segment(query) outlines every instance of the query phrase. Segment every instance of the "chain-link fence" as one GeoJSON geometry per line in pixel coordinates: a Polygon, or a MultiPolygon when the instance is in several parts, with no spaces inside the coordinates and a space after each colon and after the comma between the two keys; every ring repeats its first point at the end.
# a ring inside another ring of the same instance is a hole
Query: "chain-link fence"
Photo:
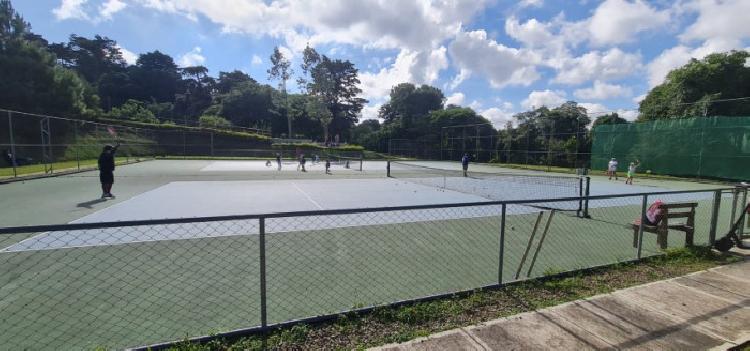
{"type": "MultiPolygon", "coordinates": [[[[663,252],[658,237],[638,222],[655,200],[693,205],[693,244],[705,245],[724,235],[747,202],[747,188],[726,189],[597,196],[588,196],[588,216],[578,216],[575,211],[552,210],[578,207],[581,197],[526,201],[510,201],[278,213],[255,215],[0,228],[0,317],[4,323],[0,343],[9,349],[89,349],[97,347],[123,348],[232,332],[255,331],[294,321],[304,322],[354,310],[362,310],[395,302],[412,301],[573,270],[635,260],[663,252]]],[[[686,233],[670,229],[664,248],[685,246],[686,233]]]]}
{"type": "Polygon", "coordinates": [[[104,145],[121,143],[117,153],[118,163],[132,163],[159,157],[260,158],[272,161],[278,153],[284,159],[293,160],[304,154],[311,159],[316,154],[322,161],[330,157],[335,163],[342,158],[358,159],[361,164],[362,151],[333,148],[315,148],[290,145],[281,147],[272,146],[269,136],[264,134],[259,136],[244,131],[212,129],[169,125],[136,126],[65,118],[54,116],[26,113],[0,109],[0,179],[97,169],[97,160],[104,145]]]}

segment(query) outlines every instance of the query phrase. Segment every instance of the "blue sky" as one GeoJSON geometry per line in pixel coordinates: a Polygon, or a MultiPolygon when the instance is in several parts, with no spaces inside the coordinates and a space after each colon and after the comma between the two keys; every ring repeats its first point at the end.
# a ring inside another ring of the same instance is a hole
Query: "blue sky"
{"type": "Polygon", "coordinates": [[[277,45],[291,58],[297,71],[302,49],[309,43],[322,53],[332,57],[351,60],[360,70],[363,94],[370,102],[363,112],[363,118],[376,118],[378,106],[386,101],[390,87],[401,82],[432,85],[441,88],[450,103],[473,107],[500,128],[515,113],[541,106],[554,107],[567,100],[579,101],[594,117],[605,112],[616,111],[630,119],[636,118],[637,101],[652,87],[662,82],[668,71],[709,53],[748,48],[750,41],[750,26],[746,25],[744,16],[750,12],[750,0],[605,0],[516,0],[324,0],[14,0],[13,5],[32,25],[33,31],[54,42],[64,41],[73,33],[89,37],[98,34],[116,40],[131,61],[140,53],[158,50],[171,55],[181,65],[205,65],[215,76],[220,71],[243,70],[259,81],[266,82],[270,54],[277,45]]]}

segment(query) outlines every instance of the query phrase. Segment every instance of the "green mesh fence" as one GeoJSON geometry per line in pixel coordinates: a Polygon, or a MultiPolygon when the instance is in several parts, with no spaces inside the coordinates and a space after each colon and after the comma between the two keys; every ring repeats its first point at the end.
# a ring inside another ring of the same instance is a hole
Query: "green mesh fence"
{"type": "Polygon", "coordinates": [[[626,171],[629,163],[637,159],[642,162],[637,172],[649,172],[657,174],[706,178],[715,178],[739,180],[750,180],[750,117],[702,117],[698,118],[668,119],[639,123],[597,126],[593,131],[592,152],[592,168],[604,170],[612,157],[619,161],[619,171],[626,171]]]}

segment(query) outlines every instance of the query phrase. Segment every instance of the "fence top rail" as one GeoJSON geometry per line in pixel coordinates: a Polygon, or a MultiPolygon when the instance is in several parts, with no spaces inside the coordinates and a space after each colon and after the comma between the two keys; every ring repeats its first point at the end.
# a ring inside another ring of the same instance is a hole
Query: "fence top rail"
{"type": "Polygon", "coordinates": [[[122,227],[177,224],[227,221],[250,220],[264,218],[277,218],[342,215],[366,213],[437,209],[467,207],[511,205],[532,205],[557,202],[588,200],[599,200],[630,197],[698,193],[709,193],[734,191],[740,186],[713,189],[678,191],[668,191],[644,193],[638,193],[573,197],[566,197],[526,200],[488,201],[476,202],[423,205],[360,208],[280,212],[260,214],[218,216],[159,219],[80,223],[0,227],[0,235],[55,231],[99,229],[115,227],[122,227]]]}

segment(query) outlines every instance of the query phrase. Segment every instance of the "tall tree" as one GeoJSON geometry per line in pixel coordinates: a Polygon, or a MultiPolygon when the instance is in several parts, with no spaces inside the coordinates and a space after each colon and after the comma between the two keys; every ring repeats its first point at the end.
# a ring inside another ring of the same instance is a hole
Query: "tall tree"
{"type": "Polygon", "coordinates": [[[383,118],[386,124],[395,124],[407,134],[402,137],[407,137],[411,134],[418,134],[420,129],[424,127],[428,114],[432,111],[442,110],[445,98],[441,90],[427,85],[423,85],[418,88],[410,83],[401,83],[392,88],[390,94],[390,100],[381,106],[379,113],[381,118],[383,118]]]}
{"type": "Polygon", "coordinates": [[[700,60],[693,59],[687,64],[670,72],[663,83],[653,88],[641,102],[639,120],[651,120],[665,118],[679,118],[715,115],[724,116],[745,116],[750,115],[750,103],[746,100],[731,100],[750,96],[750,68],[746,63],[750,56],[749,51],[730,51],[732,52],[711,54],[700,60]],[[715,100],[730,100],[718,102],[715,100]]]}
{"type": "MultiPolygon", "coordinates": [[[[288,103],[286,82],[290,79],[293,72],[290,61],[282,53],[278,47],[274,47],[274,51],[270,58],[272,66],[267,71],[270,80],[279,80],[279,90],[282,92],[285,105],[284,111],[288,111],[288,103]]],[[[288,137],[293,139],[292,128],[292,121],[287,112],[288,130],[288,137]]]]}
{"type": "Polygon", "coordinates": [[[310,79],[309,77],[311,73],[312,68],[316,66],[321,60],[320,56],[315,49],[310,47],[308,44],[303,51],[303,57],[302,62],[300,65],[302,71],[300,76],[298,77],[297,82],[299,88],[301,92],[307,93],[310,79]]]}
{"type": "Polygon", "coordinates": [[[350,61],[344,61],[337,59],[331,59],[323,55],[318,63],[310,69],[311,80],[308,84],[308,94],[320,97],[327,106],[333,116],[330,128],[330,134],[338,135],[347,133],[358,122],[358,116],[367,100],[358,96],[362,91],[359,87],[358,71],[350,61]]]}
{"type": "Polygon", "coordinates": [[[315,120],[319,121],[320,124],[323,129],[323,140],[328,140],[328,128],[334,118],[332,114],[324,102],[318,97],[314,96],[309,98],[306,107],[306,111],[309,116],[315,120]]]}
{"type": "Polygon", "coordinates": [[[621,117],[616,112],[609,114],[603,115],[594,120],[592,127],[592,131],[596,127],[601,125],[618,124],[625,124],[629,122],[621,117]]]}
{"type": "Polygon", "coordinates": [[[67,43],[53,44],[48,48],[57,55],[58,61],[65,67],[74,69],[92,85],[97,85],[101,76],[109,72],[123,71],[127,64],[124,59],[121,51],[114,40],[97,35],[92,39],[87,38],[73,34],[67,43]]]}
{"type": "Polygon", "coordinates": [[[248,75],[241,71],[236,70],[231,72],[220,72],[215,87],[218,94],[226,94],[230,92],[233,88],[237,86],[241,83],[249,82],[258,83],[248,75]]]}
{"type": "Polygon", "coordinates": [[[136,63],[135,68],[130,71],[130,76],[138,87],[139,91],[139,100],[146,101],[152,100],[156,102],[174,102],[176,93],[181,80],[181,75],[173,59],[170,56],[157,51],[140,55],[136,63]]]}

